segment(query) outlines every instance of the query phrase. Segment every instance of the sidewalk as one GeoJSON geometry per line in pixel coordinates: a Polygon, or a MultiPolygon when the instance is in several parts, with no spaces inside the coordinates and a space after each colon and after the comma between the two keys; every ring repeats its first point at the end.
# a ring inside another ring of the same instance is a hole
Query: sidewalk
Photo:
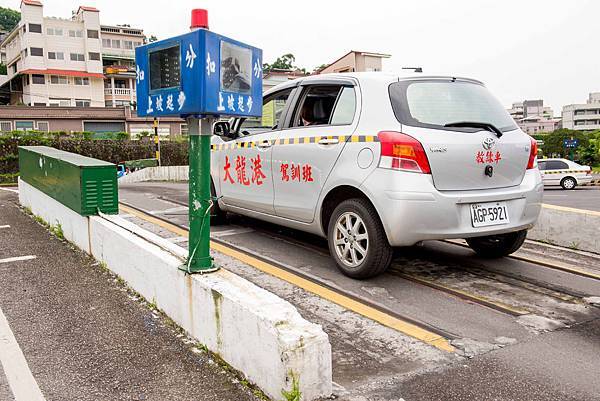
{"type": "MultiPolygon", "coordinates": [[[[235,377],[220,366],[206,353],[185,342],[185,338],[174,331],[165,319],[141,304],[116,280],[85,254],[75,250],[51,235],[47,230],[19,210],[17,194],[0,189],[0,310],[5,316],[30,370],[46,400],[255,400],[251,390],[241,385],[235,377]],[[24,260],[6,261],[20,256],[24,260]]],[[[12,399],[9,366],[0,370],[0,399],[12,399]]],[[[0,358],[5,350],[0,343],[0,358]]]]}

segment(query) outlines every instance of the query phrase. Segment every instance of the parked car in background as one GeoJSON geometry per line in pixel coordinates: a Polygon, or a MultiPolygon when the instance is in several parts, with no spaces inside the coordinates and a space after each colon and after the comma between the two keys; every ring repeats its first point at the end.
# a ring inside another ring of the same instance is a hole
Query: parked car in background
{"type": "Polygon", "coordinates": [[[573,189],[578,185],[591,183],[592,177],[592,170],[590,166],[583,166],[575,162],[565,159],[554,158],[556,159],[542,159],[538,161],[538,166],[542,174],[543,182],[545,186],[560,186],[567,191],[573,189]]]}

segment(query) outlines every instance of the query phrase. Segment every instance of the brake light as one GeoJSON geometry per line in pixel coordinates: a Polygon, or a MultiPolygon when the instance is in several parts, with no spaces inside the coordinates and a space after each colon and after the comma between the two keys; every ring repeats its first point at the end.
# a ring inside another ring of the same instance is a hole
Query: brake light
{"type": "Polygon", "coordinates": [[[538,147],[537,142],[534,138],[530,138],[531,142],[531,145],[529,159],[527,167],[527,169],[532,169],[536,167],[537,167],[537,161],[538,147]]]}
{"type": "Polygon", "coordinates": [[[411,171],[426,174],[431,174],[431,171],[427,156],[421,143],[413,137],[399,132],[389,131],[383,131],[378,133],[378,138],[381,145],[381,154],[379,167],[397,170],[411,171]]]}

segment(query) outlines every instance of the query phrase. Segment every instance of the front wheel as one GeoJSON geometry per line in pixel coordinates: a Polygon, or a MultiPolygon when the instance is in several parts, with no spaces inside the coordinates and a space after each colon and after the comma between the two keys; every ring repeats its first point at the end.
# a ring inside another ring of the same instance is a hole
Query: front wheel
{"type": "Polygon", "coordinates": [[[364,279],[376,276],[386,270],[391,263],[393,252],[377,213],[371,204],[366,200],[357,198],[341,202],[335,209],[330,220],[328,230],[328,241],[330,252],[338,267],[344,275],[357,279],[364,279]]]}
{"type": "Polygon", "coordinates": [[[566,177],[562,179],[560,183],[561,187],[566,190],[571,190],[575,188],[577,184],[576,180],[572,177],[566,177]]]}
{"type": "Polygon", "coordinates": [[[499,258],[513,253],[521,247],[526,238],[527,230],[524,230],[515,232],[482,237],[468,238],[466,240],[469,246],[480,256],[487,258],[499,258]]]}

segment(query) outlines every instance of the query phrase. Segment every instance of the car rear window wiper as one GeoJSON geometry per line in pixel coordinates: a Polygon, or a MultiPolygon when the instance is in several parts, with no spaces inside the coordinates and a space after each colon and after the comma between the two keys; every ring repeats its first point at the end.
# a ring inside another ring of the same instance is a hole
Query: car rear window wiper
{"type": "Polygon", "coordinates": [[[444,127],[452,127],[479,128],[494,132],[499,139],[503,134],[499,129],[492,124],[483,122],[460,121],[461,122],[455,122],[449,123],[444,125],[444,127]]]}

